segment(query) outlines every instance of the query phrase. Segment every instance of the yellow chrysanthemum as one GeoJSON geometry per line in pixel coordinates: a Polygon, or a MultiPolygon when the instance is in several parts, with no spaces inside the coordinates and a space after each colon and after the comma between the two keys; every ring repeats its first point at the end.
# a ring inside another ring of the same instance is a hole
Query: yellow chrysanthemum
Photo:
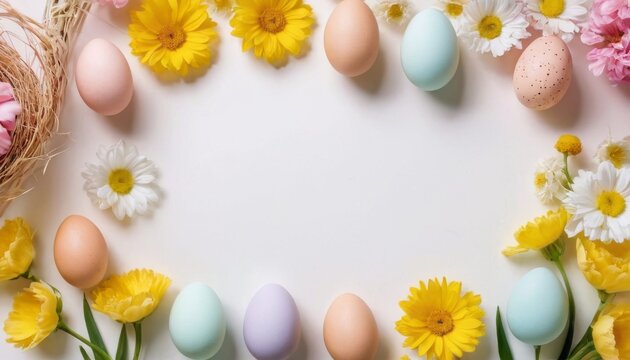
{"type": "Polygon", "coordinates": [[[12,220],[6,220],[3,226],[0,230],[0,281],[13,279],[27,272],[33,260],[35,254],[35,250],[33,244],[33,235],[29,226],[22,218],[17,218],[12,220]]]}
{"type": "Polygon", "coordinates": [[[479,342],[479,338],[485,335],[485,326],[482,320],[484,313],[480,307],[481,297],[470,292],[461,296],[461,282],[449,282],[444,277],[441,282],[437,279],[428,281],[428,286],[421,281],[418,288],[411,288],[408,299],[400,302],[400,307],[406,313],[396,324],[396,330],[406,338],[404,346],[412,349],[416,349],[419,356],[425,356],[429,359],[448,360],[462,357],[465,352],[473,352],[479,342]]]}
{"type": "Polygon", "coordinates": [[[592,328],[592,332],[595,348],[603,360],[617,360],[630,359],[630,304],[616,304],[608,305],[602,312],[595,323],[592,328]]]}
{"type": "Polygon", "coordinates": [[[7,342],[14,344],[17,348],[28,349],[36,346],[56,330],[59,320],[57,312],[58,298],[49,286],[40,282],[33,282],[29,287],[21,291],[14,297],[13,308],[4,324],[4,331],[8,335],[7,342]]]}
{"type": "Polygon", "coordinates": [[[531,250],[540,250],[550,245],[562,237],[568,220],[568,214],[563,207],[556,211],[550,211],[544,216],[535,218],[533,222],[529,222],[521,227],[514,235],[518,245],[504,249],[502,253],[506,256],[511,256],[531,250]]]}
{"type": "Polygon", "coordinates": [[[582,150],[582,145],[581,141],[577,136],[569,134],[564,134],[559,137],[555,145],[556,150],[563,154],[574,155],[578,155],[582,150]]]}
{"type": "Polygon", "coordinates": [[[136,269],[122,275],[116,275],[106,280],[94,289],[91,294],[93,301],[93,308],[98,311],[110,316],[113,320],[125,323],[135,323],[149,316],[156,308],[170,285],[171,280],[167,277],[151,270],[141,269],[136,269]]]}
{"type": "Polygon", "coordinates": [[[626,241],[622,243],[611,242],[607,243],[599,241],[592,241],[580,234],[577,241],[577,261],[580,269],[585,277],[595,288],[611,293],[630,291],[630,241],[626,241]]]}
{"type": "Polygon", "coordinates": [[[215,29],[216,23],[209,18],[206,4],[200,0],[144,0],[142,9],[131,13],[131,22],[128,29],[131,40],[132,53],[141,58],[141,62],[148,65],[156,72],[171,72],[186,76],[191,68],[203,68],[210,64],[212,56],[211,45],[219,38],[215,29]]]}
{"type": "Polygon", "coordinates": [[[229,23],[233,27],[232,35],[243,39],[242,48],[244,52],[253,49],[255,57],[261,58],[274,65],[279,65],[285,62],[290,54],[296,56],[302,52],[303,46],[311,34],[314,21],[314,15],[310,6],[306,4],[301,0],[237,0],[233,16],[229,23]]]}

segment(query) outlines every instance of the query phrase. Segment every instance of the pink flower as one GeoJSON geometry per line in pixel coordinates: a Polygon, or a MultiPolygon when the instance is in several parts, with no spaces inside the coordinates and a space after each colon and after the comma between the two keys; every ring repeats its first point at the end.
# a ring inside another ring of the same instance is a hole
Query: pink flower
{"type": "Polygon", "coordinates": [[[21,113],[21,105],[15,100],[12,87],[9,83],[0,82],[0,156],[5,155],[9,150],[12,142],[11,139],[11,135],[16,126],[16,116],[21,113]]]}
{"type": "Polygon", "coordinates": [[[112,4],[114,7],[119,8],[125,7],[128,3],[128,0],[94,0],[96,1],[101,5],[105,5],[112,4]]]}
{"type": "Polygon", "coordinates": [[[594,0],[590,14],[589,21],[582,31],[581,39],[583,43],[595,47],[587,54],[587,58],[590,62],[589,69],[597,76],[605,73],[609,80],[615,83],[630,83],[630,0],[594,0]]]}

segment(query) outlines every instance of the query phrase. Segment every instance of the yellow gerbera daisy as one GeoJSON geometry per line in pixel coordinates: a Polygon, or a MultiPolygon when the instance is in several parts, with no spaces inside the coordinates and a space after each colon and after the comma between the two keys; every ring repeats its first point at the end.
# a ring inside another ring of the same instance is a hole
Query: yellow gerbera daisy
{"type": "Polygon", "coordinates": [[[131,23],[128,30],[131,40],[132,53],[141,58],[141,62],[150,66],[152,70],[159,73],[167,71],[176,73],[183,76],[187,75],[191,68],[201,68],[209,65],[212,57],[211,45],[219,38],[215,29],[216,23],[209,18],[207,11],[207,5],[201,0],[144,0],[142,9],[131,13],[131,23]]]}
{"type": "Polygon", "coordinates": [[[408,299],[400,302],[400,307],[406,313],[396,324],[396,330],[406,338],[404,346],[412,349],[416,349],[419,356],[425,356],[429,359],[448,360],[462,357],[464,352],[473,352],[478,344],[480,337],[485,335],[485,326],[482,320],[484,313],[480,307],[481,297],[470,292],[461,296],[461,282],[448,282],[444,277],[441,282],[437,279],[429,280],[428,285],[421,281],[418,288],[411,288],[408,299]]]}
{"type": "Polygon", "coordinates": [[[14,297],[13,308],[4,324],[4,331],[8,335],[7,342],[14,344],[17,348],[30,349],[36,346],[56,330],[59,322],[59,317],[57,313],[58,298],[49,286],[40,282],[33,282],[29,287],[21,291],[14,297]]]}
{"type": "Polygon", "coordinates": [[[27,272],[33,260],[35,254],[35,250],[33,244],[33,235],[29,226],[22,218],[17,218],[12,220],[6,220],[3,226],[0,230],[0,281],[13,279],[27,272]]]}
{"type": "Polygon", "coordinates": [[[167,277],[151,270],[141,269],[136,269],[122,275],[116,275],[103,282],[91,292],[94,309],[109,316],[114,320],[124,323],[135,323],[149,316],[156,308],[170,285],[171,280],[167,277]]]}
{"type": "Polygon", "coordinates": [[[568,220],[568,213],[563,207],[556,211],[550,211],[544,216],[538,217],[522,226],[514,235],[518,245],[506,248],[502,251],[505,256],[511,256],[531,250],[541,250],[559,240],[564,234],[564,230],[568,220]]]}
{"type": "Polygon", "coordinates": [[[229,24],[233,27],[232,35],[243,39],[243,52],[253,49],[256,57],[261,58],[274,65],[280,65],[287,60],[289,53],[295,56],[299,55],[302,51],[303,46],[310,35],[315,20],[311,7],[300,0],[237,0],[233,16],[229,24]]]}

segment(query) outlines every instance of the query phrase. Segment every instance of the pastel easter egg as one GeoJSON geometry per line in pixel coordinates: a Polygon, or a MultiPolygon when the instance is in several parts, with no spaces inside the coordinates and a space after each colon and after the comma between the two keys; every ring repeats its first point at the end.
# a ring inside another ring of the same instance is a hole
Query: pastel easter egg
{"type": "Polygon", "coordinates": [[[524,343],[537,346],[546,344],[557,338],[563,331],[568,319],[568,300],[565,290],[557,277],[549,269],[540,267],[530,271],[517,282],[512,291],[507,308],[507,321],[512,334],[524,343]]]}
{"type": "Polygon", "coordinates": [[[379,337],[377,325],[374,317],[368,305],[359,297],[353,294],[345,294],[336,298],[329,308],[324,321],[324,340],[326,348],[334,360],[371,360],[375,358],[378,349],[379,337]]]}
{"type": "Polygon", "coordinates": [[[178,350],[186,357],[197,360],[205,360],[209,359],[218,353],[224,341],[227,325],[221,301],[215,292],[208,286],[202,283],[192,283],[184,288],[177,297],[171,309],[169,321],[169,329],[172,341],[178,350]]]}
{"type": "Polygon", "coordinates": [[[359,76],[367,72],[374,65],[379,53],[379,31],[377,22],[371,9],[361,0],[344,0],[334,9],[327,22],[324,33],[324,46],[327,57],[331,65],[340,73],[349,77],[359,76]]]}
{"type": "Polygon", "coordinates": [[[75,81],[79,94],[88,107],[100,114],[108,116],[115,115],[123,111],[129,104],[133,95],[133,81],[129,64],[119,49],[109,41],[97,38],[90,41],[83,49],[78,58],[75,69],[75,81]]]}
{"type": "Polygon", "coordinates": [[[437,90],[445,86],[453,77],[456,72],[459,61],[459,50],[456,33],[448,18],[440,11],[430,8],[418,13],[409,24],[402,39],[400,56],[403,69],[408,79],[416,86],[427,91],[437,90]]]}
{"type": "Polygon", "coordinates": [[[570,86],[572,78],[572,58],[569,49],[563,40],[556,36],[544,36],[533,41],[522,53],[516,65],[513,77],[513,85],[516,96],[523,105],[531,109],[540,110],[548,109],[558,104],[562,99],[570,86]]]}
{"type": "Polygon", "coordinates": [[[247,308],[244,320],[243,333],[245,343],[252,356],[258,360],[284,360],[288,358],[294,353],[298,346],[301,333],[300,317],[295,301],[285,288],[276,284],[269,284],[264,286],[254,295],[247,308]]]}
{"type": "Polygon", "coordinates": [[[89,289],[101,282],[107,270],[109,257],[107,244],[101,232],[95,224],[85,217],[78,215],[71,215],[62,222],[57,231],[54,242],[54,261],[61,276],[70,284],[81,289],[89,289]]]}

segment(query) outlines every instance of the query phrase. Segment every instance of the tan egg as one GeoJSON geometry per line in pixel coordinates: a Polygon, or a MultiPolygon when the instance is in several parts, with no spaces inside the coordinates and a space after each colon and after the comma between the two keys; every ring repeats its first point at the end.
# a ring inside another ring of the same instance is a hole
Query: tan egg
{"type": "Polygon", "coordinates": [[[379,49],[379,29],[373,11],[361,0],[343,0],[335,9],[329,18],[325,27],[324,40],[325,51],[329,61],[336,70],[345,76],[354,77],[365,73],[372,67],[378,57],[379,49]]]}
{"type": "Polygon", "coordinates": [[[54,244],[54,257],[57,268],[64,279],[70,284],[78,288],[87,289],[95,286],[101,282],[107,270],[108,264],[108,248],[104,238],[97,226],[88,219],[82,216],[76,215],[71,215],[62,222],[57,231],[54,244]]]}
{"type": "Polygon", "coordinates": [[[344,294],[335,299],[331,305],[326,315],[324,322],[324,341],[327,349],[334,360],[371,360],[375,358],[378,349],[379,337],[377,325],[374,317],[368,305],[360,298],[353,294],[344,294]]]}
{"type": "Polygon", "coordinates": [[[572,59],[570,51],[564,42],[558,36],[545,36],[534,40],[522,53],[516,65],[513,77],[513,85],[515,93],[522,104],[529,108],[537,110],[546,110],[558,104],[567,92],[572,80],[572,59]]]}

